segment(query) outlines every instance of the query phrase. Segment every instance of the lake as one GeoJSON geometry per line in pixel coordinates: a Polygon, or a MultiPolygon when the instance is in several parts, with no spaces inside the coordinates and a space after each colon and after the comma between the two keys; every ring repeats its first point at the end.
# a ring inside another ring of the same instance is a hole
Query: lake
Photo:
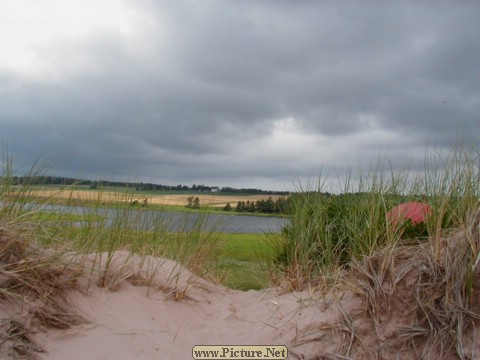
{"type": "Polygon", "coordinates": [[[132,223],[136,223],[146,229],[152,228],[159,222],[164,223],[170,231],[190,231],[196,226],[202,225],[202,230],[208,231],[212,230],[227,233],[265,233],[278,232],[289,223],[288,219],[277,217],[269,217],[242,215],[226,214],[211,214],[180,212],[139,209],[140,210],[105,208],[93,208],[78,206],[50,205],[44,205],[39,208],[36,204],[34,209],[45,211],[79,214],[98,214],[107,218],[111,223],[115,218],[126,219],[132,223]]]}

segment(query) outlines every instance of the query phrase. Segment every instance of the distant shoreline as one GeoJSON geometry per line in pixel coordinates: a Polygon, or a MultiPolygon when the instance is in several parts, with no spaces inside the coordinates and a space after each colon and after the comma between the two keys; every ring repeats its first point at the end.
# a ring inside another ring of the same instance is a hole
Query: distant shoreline
{"type": "Polygon", "coordinates": [[[227,211],[222,210],[228,203],[234,208],[239,201],[252,202],[269,199],[270,197],[275,200],[285,196],[277,195],[236,194],[226,195],[208,193],[188,192],[183,192],[179,194],[175,191],[168,192],[163,190],[157,194],[153,191],[145,193],[129,189],[120,191],[114,188],[102,189],[90,189],[86,187],[64,187],[52,186],[35,186],[28,190],[27,196],[47,203],[58,204],[84,206],[102,206],[109,207],[119,205],[123,206],[126,204],[136,208],[146,208],[150,210],[175,211],[178,212],[203,212],[220,213],[228,215],[272,217],[283,217],[283,215],[278,213],[263,213],[227,211]],[[198,197],[200,202],[200,209],[195,209],[187,208],[188,200],[190,196],[198,197]]]}

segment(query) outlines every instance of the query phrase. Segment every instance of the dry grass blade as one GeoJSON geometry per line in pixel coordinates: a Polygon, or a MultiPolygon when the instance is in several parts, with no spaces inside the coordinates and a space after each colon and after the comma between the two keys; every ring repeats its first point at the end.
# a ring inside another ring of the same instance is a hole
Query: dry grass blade
{"type": "Polygon", "coordinates": [[[321,349],[322,352],[309,357],[304,355],[298,358],[311,360],[322,359],[352,359],[352,351],[355,347],[356,353],[366,354],[370,357],[374,355],[373,351],[366,346],[364,341],[357,332],[354,320],[343,308],[339,303],[339,308],[342,318],[342,320],[333,324],[328,323],[312,324],[306,327],[294,340],[293,347],[296,347],[310,343],[316,343],[318,349],[321,349]]]}
{"type": "Polygon", "coordinates": [[[33,245],[31,240],[22,236],[21,229],[13,227],[7,229],[4,225],[0,230],[0,304],[5,304],[6,311],[0,329],[0,357],[7,359],[37,359],[36,353],[44,351],[32,341],[31,335],[34,330],[40,328],[49,328],[66,329],[72,326],[85,322],[83,318],[72,310],[63,298],[64,291],[76,287],[77,283],[78,269],[73,264],[68,264],[62,259],[61,254],[50,253],[33,245]],[[22,322],[10,319],[12,316],[20,317],[22,322]]]}
{"type": "MultiPolygon", "coordinates": [[[[365,311],[353,315],[342,310],[343,319],[333,324],[313,324],[297,338],[296,346],[315,342],[329,352],[318,353],[311,359],[368,358],[376,357],[389,358],[400,352],[405,355],[425,359],[473,359],[479,345],[476,336],[476,327],[480,318],[480,302],[477,298],[480,287],[479,271],[476,267],[480,246],[479,226],[461,231],[449,232],[447,237],[438,242],[432,239],[428,242],[415,245],[406,245],[398,244],[381,249],[359,261],[354,260],[343,280],[344,288],[360,297],[365,305],[365,311]],[[437,252],[433,244],[439,244],[443,247],[437,252]],[[332,340],[327,343],[326,338],[341,342],[335,345],[332,340]],[[438,261],[435,256],[440,253],[438,261]]],[[[480,213],[475,213],[476,218],[480,217],[480,213]]],[[[470,224],[478,224],[473,219],[470,224]]]]}
{"type": "Polygon", "coordinates": [[[33,321],[36,326],[42,328],[52,328],[64,330],[72,327],[78,325],[85,323],[85,319],[76,312],[71,309],[73,308],[64,302],[58,300],[53,302],[47,302],[41,306],[32,308],[29,312],[33,318],[33,321]]]}
{"type": "Polygon", "coordinates": [[[31,330],[29,330],[27,326],[18,321],[10,319],[4,319],[0,321],[0,358],[7,358],[31,360],[37,359],[37,354],[45,351],[33,341],[31,337],[31,330]]]}
{"type": "Polygon", "coordinates": [[[15,234],[10,231],[6,228],[0,226],[0,265],[4,266],[10,264],[20,261],[24,257],[27,247],[26,243],[16,238],[15,234]]]}

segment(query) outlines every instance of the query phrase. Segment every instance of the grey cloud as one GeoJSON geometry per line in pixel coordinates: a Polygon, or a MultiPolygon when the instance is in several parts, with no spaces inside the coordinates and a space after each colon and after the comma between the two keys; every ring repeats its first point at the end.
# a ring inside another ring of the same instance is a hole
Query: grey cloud
{"type": "Polygon", "coordinates": [[[42,150],[54,155],[59,172],[107,173],[113,177],[140,176],[161,182],[167,179],[178,183],[225,181],[224,185],[248,178],[279,184],[280,179],[314,173],[324,166],[345,168],[361,152],[363,161],[375,161],[379,154],[385,153],[396,163],[408,160],[427,146],[426,141],[446,148],[461,134],[470,144],[478,141],[477,115],[480,109],[479,74],[480,44],[477,40],[480,7],[472,2],[462,6],[455,2],[423,3],[345,2],[341,4],[326,2],[255,1],[198,3],[193,1],[139,1],[136,6],[146,11],[158,24],[149,28],[142,42],[148,44],[146,52],[135,53],[118,34],[100,34],[81,43],[59,44],[50,50],[54,58],[63,60],[61,70],[67,73],[64,81],[28,81],[4,70],[0,73],[0,129],[3,139],[16,142],[18,151],[31,156],[42,150]],[[281,143],[265,148],[264,143],[274,140],[274,123],[285,118],[295,118],[299,134],[317,136],[317,140],[295,143],[294,148],[286,149],[281,143]],[[93,69],[82,72],[82,64],[93,69]],[[343,151],[345,141],[349,147],[343,151]]]}

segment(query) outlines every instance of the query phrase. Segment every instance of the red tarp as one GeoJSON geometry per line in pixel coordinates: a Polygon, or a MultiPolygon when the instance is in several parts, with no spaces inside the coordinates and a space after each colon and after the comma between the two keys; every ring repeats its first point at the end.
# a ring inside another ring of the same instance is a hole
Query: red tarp
{"type": "Polygon", "coordinates": [[[431,206],[425,203],[419,202],[406,202],[408,203],[403,203],[391,209],[387,214],[387,219],[395,224],[403,222],[407,220],[411,220],[412,224],[416,224],[420,223],[425,222],[426,216],[432,212],[431,206]]]}

